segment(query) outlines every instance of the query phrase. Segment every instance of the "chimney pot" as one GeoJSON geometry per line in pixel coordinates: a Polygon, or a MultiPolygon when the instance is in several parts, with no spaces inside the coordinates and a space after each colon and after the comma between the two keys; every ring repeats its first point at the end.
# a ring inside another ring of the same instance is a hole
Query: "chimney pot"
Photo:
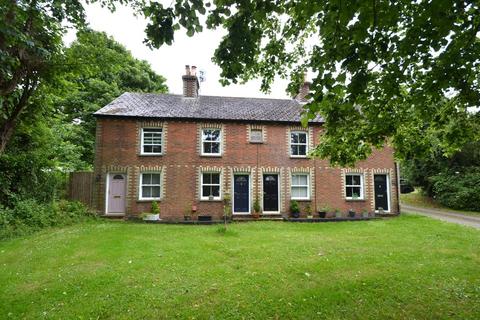
{"type": "Polygon", "coordinates": [[[189,65],[186,65],[185,68],[186,73],[182,76],[183,84],[183,93],[184,97],[194,98],[198,97],[199,86],[199,82],[198,79],[196,75],[196,66],[192,66],[191,69],[189,65]]]}

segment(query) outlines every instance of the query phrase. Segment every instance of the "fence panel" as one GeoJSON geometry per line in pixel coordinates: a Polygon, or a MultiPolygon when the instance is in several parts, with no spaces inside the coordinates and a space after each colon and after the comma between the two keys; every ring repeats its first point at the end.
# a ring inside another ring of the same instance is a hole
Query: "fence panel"
{"type": "Polygon", "coordinates": [[[68,194],[70,200],[75,201],[79,201],[90,207],[94,206],[93,205],[93,194],[94,176],[94,172],[71,172],[69,179],[69,190],[68,194]]]}

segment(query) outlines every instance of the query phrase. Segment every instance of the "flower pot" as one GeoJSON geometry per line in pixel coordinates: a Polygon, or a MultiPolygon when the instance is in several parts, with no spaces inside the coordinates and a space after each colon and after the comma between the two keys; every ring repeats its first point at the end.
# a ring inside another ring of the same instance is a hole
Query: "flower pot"
{"type": "Polygon", "coordinates": [[[144,222],[145,221],[156,221],[160,220],[159,214],[148,214],[143,217],[144,222]]]}
{"type": "Polygon", "coordinates": [[[349,210],[348,214],[350,218],[354,218],[356,213],[355,212],[354,210],[349,210]]]}
{"type": "Polygon", "coordinates": [[[328,214],[324,211],[319,211],[319,218],[326,218],[326,214],[328,214]]]}
{"type": "Polygon", "coordinates": [[[308,220],[309,219],[313,219],[313,215],[307,215],[308,220]]]}
{"type": "Polygon", "coordinates": [[[255,219],[259,219],[260,214],[258,212],[254,212],[252,215],[253,218],[255,219]]]}
{"type": "Polygon", "coordinates": [[[342,218],[342,213],[340,212],[336,212],[335,214],[335,218],[342,218]]]}
{"type": "Polygon", "coordinates": [[[369,217],[369,213],[368,212],[364,212],[363,214],[362,212],[362,217],[364,218],[368,218],[369,217]]]}
{"type": "Polygon", "coordinates": [[[191,216],[187,215],[189,216],[185,215],[184,218],[185,221],[190,221],[191,220],[191,216]]]}
{"type": "Polygon", "coordinates": [[[295,218],[299,218],[300,216],[301,215],[297,212],[293,212],[295,213],[292,213],[292,217],[295,218]]]}

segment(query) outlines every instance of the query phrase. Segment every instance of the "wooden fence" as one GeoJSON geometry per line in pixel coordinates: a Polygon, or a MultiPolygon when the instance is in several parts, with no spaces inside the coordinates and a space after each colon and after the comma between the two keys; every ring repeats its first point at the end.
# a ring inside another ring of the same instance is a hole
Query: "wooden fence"
{"type": "Polygon", "coordinates": [[[73,201],[79,201],[88,206],[93,208],[94,172],[71,172],[69,177],[68,194],[69,199],[73,201]]]}

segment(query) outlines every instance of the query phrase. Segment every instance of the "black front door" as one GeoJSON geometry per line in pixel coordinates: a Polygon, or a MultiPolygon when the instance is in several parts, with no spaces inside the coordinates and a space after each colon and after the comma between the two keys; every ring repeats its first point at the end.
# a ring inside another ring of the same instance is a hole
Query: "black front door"
{"type": "Polygon", "coordinates": [[[378,210],[381,208],[386,211],[389,211],[388,204],[388,196],[387,179],[387,175],[383,174],[379,174],[381,175],[374,175],[374,179],[375,199],[375,209],[378,210]]]}
{"type": "Polygon", "coordinates": [[[263,189],[264,193],[263,202],[263,211],[272,212],[279,212],[278,203],[278,174],[264,174],[263,177],[263,189]]]}
{"type": "Polygon", "coordinates": [[[234,206],[234,213],[249,213],[249,175],[234,175],[234,200],[233,198],[234,206]]]}

